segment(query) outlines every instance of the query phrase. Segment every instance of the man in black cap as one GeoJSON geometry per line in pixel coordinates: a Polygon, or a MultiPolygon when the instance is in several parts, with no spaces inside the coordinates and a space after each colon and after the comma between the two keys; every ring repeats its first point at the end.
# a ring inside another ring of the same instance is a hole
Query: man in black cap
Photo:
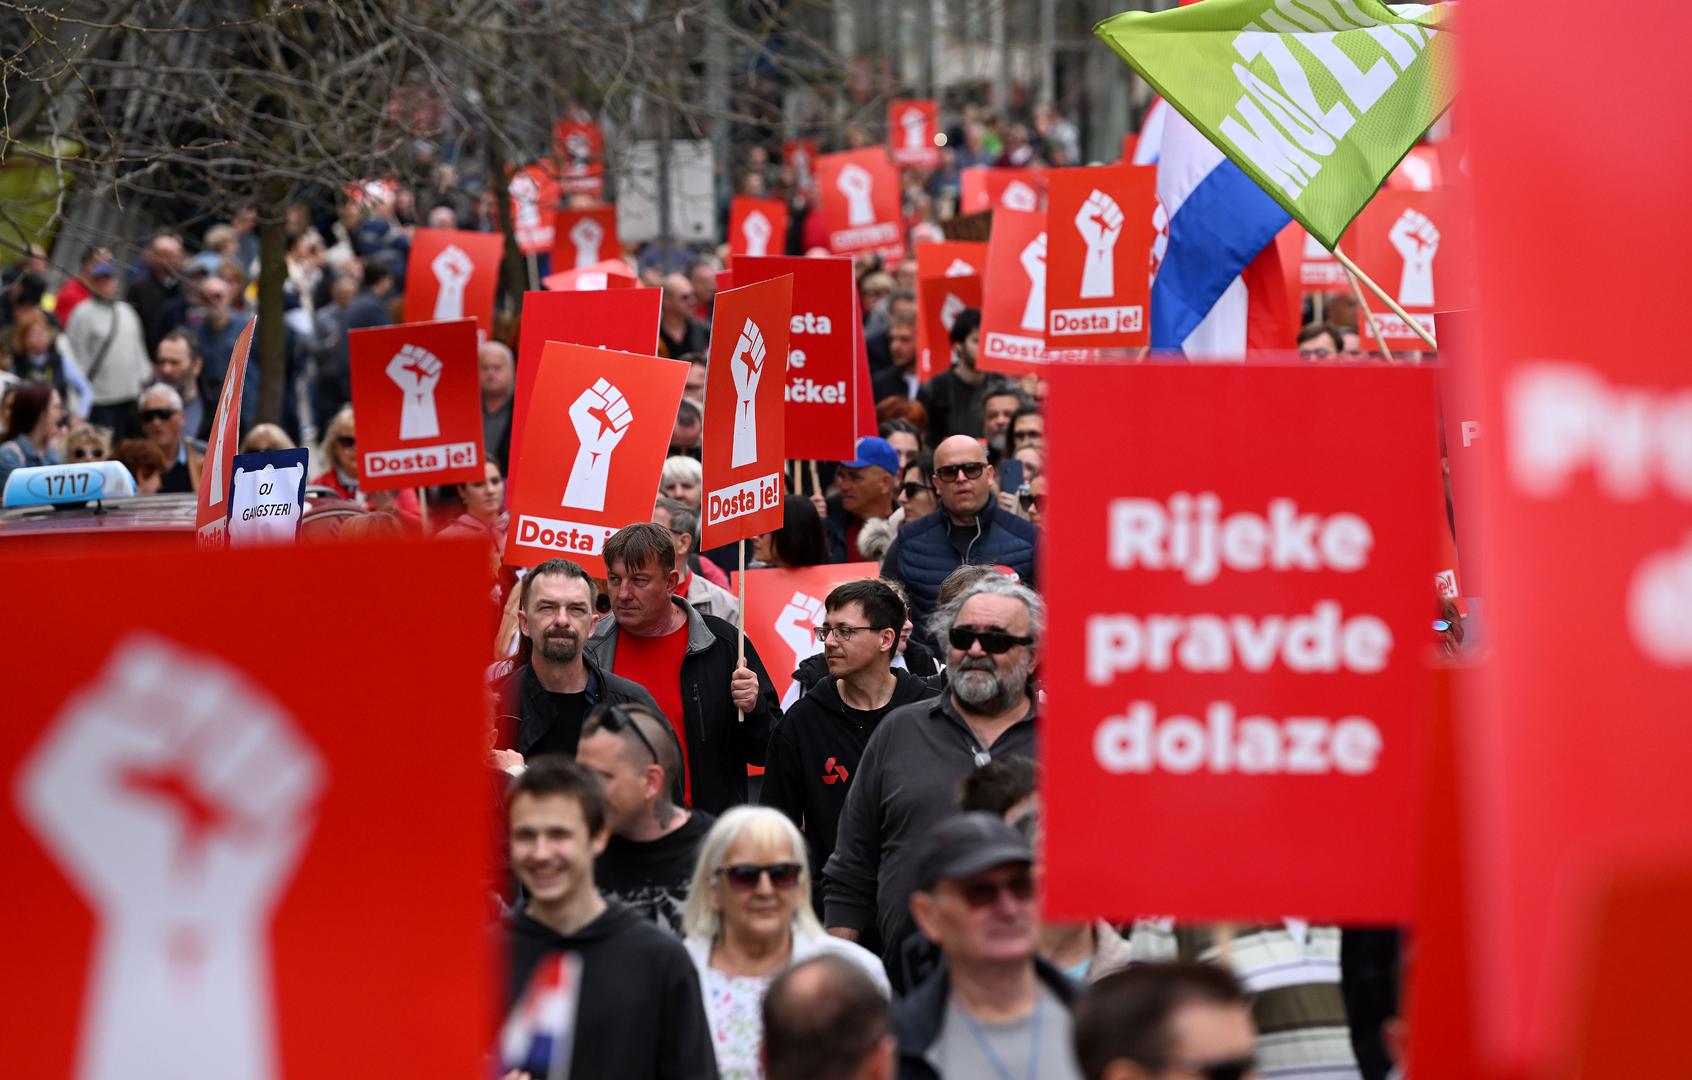
{"type": "Polygon", "coordinates": [[[1036,956],[1037,923],[1031,849],[1020,833],[994,814],[978,812],[955,815],[937,824],[921,846],[923,874],[909,904],[921,933],[942,951],[944,964],[901,1003],[895,1020],[901,1079],[1036,1076],[1046,1080],[1081,1080],[1072,1049],[1071,983],[1036,956]]]}

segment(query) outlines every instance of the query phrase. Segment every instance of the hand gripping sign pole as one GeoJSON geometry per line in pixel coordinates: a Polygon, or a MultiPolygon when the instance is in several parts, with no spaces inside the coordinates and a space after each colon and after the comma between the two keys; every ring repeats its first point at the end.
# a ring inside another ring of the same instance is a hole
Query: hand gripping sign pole
{"type": "MultiPolygon", "coordinates": [[[[1438,351],[1438,343],[1416,319],[1412,317],[1384,290],[1366,274],[1336,245],[1332,250],[1336,258],[1356,282],[1360,282],[1378,297],[1431,349],[1438,351]]],[[[1377,340],[1381,340],[1379,328],[1373,328],[1373,321],[1371,317],[1371,326],[1377,336],[1377,340]]]]}

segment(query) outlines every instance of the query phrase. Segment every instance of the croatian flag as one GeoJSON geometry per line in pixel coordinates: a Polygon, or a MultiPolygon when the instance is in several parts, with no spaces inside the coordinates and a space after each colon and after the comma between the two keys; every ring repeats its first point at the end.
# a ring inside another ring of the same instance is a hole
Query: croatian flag
{"type": "Polygon", "coordinates": [[[1172,111],[1164,99],[1159,96],[1145,114],[1133,152],[1131,164],[1138,166],[1158,164],[1167,116],[1172,111]]]}
{"type": "Polygon", "coordinates": [[[1283,325],[1298,318],[1288,313],[1285,286],[1275,282],[1281,268],[1273,240],[1292,218],[1185,118],[1167,107],[1156,183],[1162,219],[1167,221],[1167,238],[1159,237],[1164,252],[1151,291],[1151,349],[1182,352],[1190,358],[1242,359],[1249,345],[1292,347],[1292,335],[1267,331],[1261,316],[1283,325]],[[1252,267],[1261,253],[1275,267],[1252,267]]]}
{"type": "Polygon", "coordinates": [[[560,952],[546,957],[535,968],[523,995],[512,1011],[501,1031],[500,1046],[501,1075],[509,1070],[522,1070],[537,1080],[564,1080],[568,1076],[580,981],[581,960],[576,954],[560,952]]]}

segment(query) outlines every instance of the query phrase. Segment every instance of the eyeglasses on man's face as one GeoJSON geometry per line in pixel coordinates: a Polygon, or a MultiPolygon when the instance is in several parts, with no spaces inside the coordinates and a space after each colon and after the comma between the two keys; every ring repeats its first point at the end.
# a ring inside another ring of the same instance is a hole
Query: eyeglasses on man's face
{"type": "Polygon", "coordinates": [[[870,631],[877,632],[886,628],[869,626],[833,625],[825,624],[814,629],[815,636],[819,643],[826,643],[830,636],[834,636],[844,644],[860,631],[870,631]]]}

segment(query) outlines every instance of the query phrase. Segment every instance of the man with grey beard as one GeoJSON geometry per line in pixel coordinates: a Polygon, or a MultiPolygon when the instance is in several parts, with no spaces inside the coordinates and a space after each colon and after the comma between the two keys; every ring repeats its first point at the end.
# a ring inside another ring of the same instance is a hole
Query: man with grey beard
{"type": "Polygon", "coordinates": [[[527,758],[547,752],[574,756],[584,721],[591,707],[600,703],[641,705],[662,716],[652,696],[641,685],[602,669],[588,659],[583,647],[592,628],[597,599],[595,585],[578,563],[554,558],[538,565],[525,576],[521,585],[519,627],[525,641],[518,659],[499,662],[488,674],[498,701],[496,721],[498,764],[509,769],[527,758]]]}
{"type": "Polygon", "coordinates": [[[922,876],[916,855],[931,827],[955,813],[957,783],[974,768],[1007,753],[1034,756],[1038,701],[1029,676],[1037,662],[1044,625],[1044,604],[1032,590],[996,573],[975,582],[937,612],[930,623],[934,638],[949,648],[950,686],[942,696],[896,708],[883,719],[868,741],[841,814],[836,846],[823,870],[826,926],[831,934],[855,941],[872,926],[878,930],[884,959],[898,957],[903,940],[916,929],[908,903],[922,876]]]}

